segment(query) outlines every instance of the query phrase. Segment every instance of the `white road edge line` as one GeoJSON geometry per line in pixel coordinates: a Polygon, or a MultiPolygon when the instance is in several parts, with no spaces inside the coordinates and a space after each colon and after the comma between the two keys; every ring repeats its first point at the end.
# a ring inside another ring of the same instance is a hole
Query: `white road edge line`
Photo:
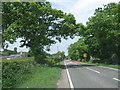
{"type": "Polygon", "coordinates": [[[116,78],[112,78],[115,80],[120,81],[120,80],[116,78]]]}
{"type": "Polygon", "coordinates": [[[74,90],[74,87],[69,73],[66,63],[64,62],[66,68],[68,79],[69,80],[70,88],[72,88],[74,90]]]}
{"type": "Polygon", "coordinates": [[[87,69],[93,71],[97,73],[101,73],[100,72],[87,67],[86,66],[87,69]]]}

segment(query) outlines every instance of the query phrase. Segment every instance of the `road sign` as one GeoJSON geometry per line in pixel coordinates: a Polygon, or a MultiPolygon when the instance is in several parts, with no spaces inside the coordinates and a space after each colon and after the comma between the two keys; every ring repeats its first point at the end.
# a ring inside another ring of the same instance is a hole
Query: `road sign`
{"type": "Polygon", "coordinates": [[[87,57],[87,53],[84,53],[83,56],[84,57],[86,58],[87,57]]]}

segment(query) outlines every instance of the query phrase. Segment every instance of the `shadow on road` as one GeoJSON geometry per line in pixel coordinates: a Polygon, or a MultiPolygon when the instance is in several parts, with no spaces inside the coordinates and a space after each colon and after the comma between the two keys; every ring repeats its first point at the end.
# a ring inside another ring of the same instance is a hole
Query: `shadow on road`
{"type": "Polygon", "coordinates": [[[93,67],[98,65],[93,65],[83,64],[73,65],[75,64],[73,64],[67,65],[67,68],[78,68],[89,67],[93,67]]]}
{"type": "MultiPolygon", "coordinates": [[[[73,64],[69,64],[68,63],[67,68],[79,68],[88,67],[94,67],[98,65],[94,65],[84,64],[76,64],[78,65],[73,64]]],[[[66,68],[65,65],[54,65],[49,67],[57,67],[63,69],[65,69],[66,68]]]]}
{"type": "Polygon", "coordinates": [[[54,65],[49,67],[59,67],[57,68],[65,69],[65,65],[54,65]]]}

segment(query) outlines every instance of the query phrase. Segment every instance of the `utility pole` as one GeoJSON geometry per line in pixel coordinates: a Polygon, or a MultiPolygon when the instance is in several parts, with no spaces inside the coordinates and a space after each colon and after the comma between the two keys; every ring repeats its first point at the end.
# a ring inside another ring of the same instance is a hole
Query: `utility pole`
{"type": "Polygon", "coordinates": [[[57,45],[57,53],[59,65],[60,65],[59,56],[59,47],[57,45]]]}
{"type": "Polygon", "coordinates": [[[57,45],[57,53],[59,51],[59,47],[57,45]]]}
{"type": "Polygon", "coordinates": [[[23,54],[22,51],[22,49],[20,53],[22,55],[23,54]]]}

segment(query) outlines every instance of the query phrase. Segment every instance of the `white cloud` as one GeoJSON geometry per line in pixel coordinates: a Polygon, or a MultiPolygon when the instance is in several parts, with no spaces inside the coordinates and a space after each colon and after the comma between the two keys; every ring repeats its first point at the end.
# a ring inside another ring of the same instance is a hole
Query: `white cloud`
{"type": "Polygon", "coordinates": [[[106,4],[110,2],[119,2],[119,0],[79,0],[71,7],[71,11],[75,12],[76,13],[80,10],[84,11],[84,10],[92,8],[89,6],[95,7],[99,5],[103,6],[101,5],[106,4]]]}
{"type": "Polygon", "coordinates": [[[72,3],[74,1],[70,0],[46,0],[52,3],[55,3],[61,5],[65,5],[69,3],[72,3]]]}
{"type": "Polygon", "coordinates": [[[71,0],[47,0],[47,1],[56,3],[65,2],[74,2],[71,0]]]}
{"type": "Polygon", "coordinates": [[[75,42],[80,38],[78,37],[73,38],[75,39],[71,39],[69,38],[68,40],[62,39],[62,40],[61,44],[60,42],[57,43],[52,45],[51,47],[51,51],[48,53],[54,54],[52,53],[57,53],[59,49],[59,51],[64,51],[66,56],[67,54],[68,56],[68,49],[67,49],[69,45],[75,42]],[[57,48],[58,46],[58,50],[57,48]]]}
{"type": "Polygon", "coordinates": [[[72,14],[73,13],[77,21],[77,23],[82,22],[84,25],[85,23],[88,19],[89,17],[93,15],[96,8],[101,7],[106,4],[110,3],[111,2],[119,2],[119,0],[79,0],[72,6],[71,7],[69,10],[72,14]]]}
{"type": "Polygon", "coordinates": [[[8,49],[10,50],[14,50],[15,47],[17,47],[17,51],[19,52],[23,51],[21,52],[28,52],[29,50],[29,48],[23,47],[18,47],[21,45],[20,42],[20,41],[23,39],[19,38],[15,41],[18,41],[13,44],[8,43],[10,44],[9,45],[8,49]]]}
{"type": "Polygon", "coordinates": [[[102,4],[106,4],[110,2],[119,2],[119,0],[73,0],[75,1],[71,0],[46,0],[49,1],[53,4],[56,4],[54,5],[56,6],[52,5],[54,9],[55,8],[59,9],[67,13],[71,13],[75,16],[77,23],[81,23],[85,24],[88,20],[89,17],[93,15],[96,8],[101,7],[104,5],[102,4]]]}
{"type": "MultiPolygon", "coordinates": [[[[53,4],[55,4],[57,5],[55,6],[58,10],[60,5],[60,9],[66,12],[69,12],[69,8],[71,8],[71,5],[75,4],[73,2],[73,0],[46,0],[53,4]],[[67,9],[67,10],[66,11],[66,9],[67,9]]],[[[55,5],[51,5],[53,6],[55,5]]]]}

